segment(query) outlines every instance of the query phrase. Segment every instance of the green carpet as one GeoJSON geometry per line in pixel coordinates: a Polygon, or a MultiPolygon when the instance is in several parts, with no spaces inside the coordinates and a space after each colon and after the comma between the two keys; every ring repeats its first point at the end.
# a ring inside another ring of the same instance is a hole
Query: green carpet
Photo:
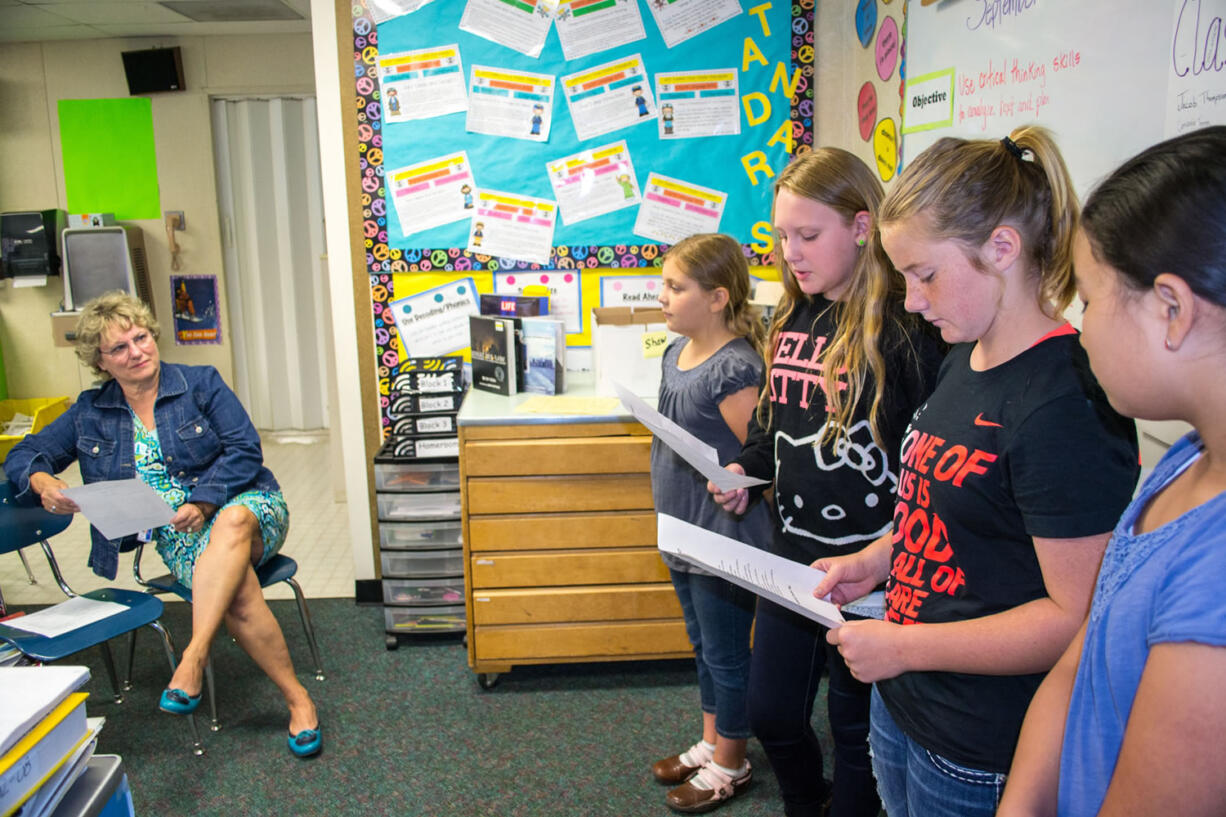
{"type": "MultiPolygon", "coordinates": [[[[494,689],[481,690],[466,663],[466,650],[457,638],[403,641],[398,651],[384,649],[382,610],[339,598],[309,601],[328,680],[319,683],[309,674],[309,651],[292,602],[270,602],[283,628],[298,671],[319,706],[326,744],[321,756],[303,761],[292,757],[286,746],[287,715],[277,690],[228,637],[220,636],[213,650],[222,732],[208,732],[205,701],[196,714],[208,754],[193,758],[185,720],[157,710],[157,699],[170,674],[156,635],[146,628],[138,640],[132,691],[121,706],[114,704],[98,648],[75,657],[91,668],[89,714],[107,716],[97,751],[123,757],[138,817],[157,815],[500,815],[666,815],[665,790],[650,777],[650,763],[689,746],[700,734],[698,696],[692,661],[668,661],[522,667],[502,676],[494,689]]],[[[756,771],[753,787],[717,813],[742,817],[781,814],[778,789],[759,745],[751,740],[749,755],[756,771]]],[[[188,606],[168,603],[163,621],[179,648],[191,632],[188,606]]],[[[827,734],[824,711],[814,719],[819,735],[827,734]]],[[[122,640],[112,646],[121,665],[127,652],[122,640]]]]}

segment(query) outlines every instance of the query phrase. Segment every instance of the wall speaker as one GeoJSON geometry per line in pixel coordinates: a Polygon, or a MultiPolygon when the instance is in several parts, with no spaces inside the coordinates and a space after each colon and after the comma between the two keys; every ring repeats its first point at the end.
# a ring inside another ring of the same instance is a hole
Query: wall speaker
{"type": "Polygon", "coordinates": [[[121,52],[130,95],[185,90],[180,47],[121,52]]]}

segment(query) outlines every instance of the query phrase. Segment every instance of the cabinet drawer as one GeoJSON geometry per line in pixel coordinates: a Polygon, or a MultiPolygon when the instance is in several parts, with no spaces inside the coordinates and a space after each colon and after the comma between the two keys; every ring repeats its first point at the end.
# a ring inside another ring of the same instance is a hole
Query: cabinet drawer
{"type": "Polygon", "coordinates": [[[384,463],[376,462],[374,466],[375,488],[377,492],[410,492],[447,490],[458,491],[460,487],[458,463],[384,463]]]}
{"type": "Polygon", "coordinates": [[[592,551],[586,550],[533,552],[504,554],[473,554],[470,563],[472,587],[477,588],[565,586],[571,585],[656,583],[669,581],[669,573],[656,548],[620,548],[592,551]]]}
{"type": "Polygon", "coordinates": [[[528,475],[561,475],[579,472],[612,474],[649,472],[651,436],[620,436],[608,437],[482,441],[467,442],[464,447],[465,473],[469,476],[528,475]]]}
{"type": "MultiPolygon", "coordinates": [[[[672,583],[659,583],[650,585],[573,587],[517,590],[487,590],[473,593],[473,620],[476,625],[570,622],[678,618],[683,615],[672,583]]],[[[384,580],[385,594],[388,582],[384,580]]]]}
{"type": "Polygon", "coordinates": [[[406,578],[452,576],[462,575],[464,561],[462,551],[463,550],[382,551],[380,555],[383,578],[406,578]]]}
{"type": "Polygon", "coordinates": [[[466,630],[465,617],[465,609],[463,605],[458,606],[384,607],[386,632],[393,633],[457,632],[466,630]]]}
{"type": "Polygon", "coordinates": [[[379,522],[380,549],[392,550],[458,548],[462,545],[462,521],[457,519],[451,520],[416,522],[379,522]]]}
{"type": "Polygon", "coordinates": [[[439,492],[437,493],[376,493],[376,499],[378,519],[384,521],[405,521],[427,519],[459,519],[461,515],[461,500],[459,492],[439,492]]]}
{"type": "Polygon", "coordinates": [[[473,640],[476,661],[508,661],[538,659],[566,660],[637,655],[644,657],[684,657],[693,653],[681,620],[658,620],[654,621],[481,627],[475,629],[473,640]]]}
{"type": "Polygon", "coordinates": [[[451,578],[417,579],[383,579],[382,584],[384,604],[388,605],[461,604],[464,599],[464,583],[461,576],[451,578]]]}
{"type": "Polygon", "coordinates": [[[648,510],[653,508],[650,474],[628,475],[512,477],[474,477],[467,480],[467,507],[469,515],[482,514],[609,510],[648,510]]]}
{"type": "Polygon", "coordinates": [[[472,551],[546,549],[603,548],[637,546],[655,546],[657,542],[657,519],[654,511],[607,511],[603,512],[469,516],[469,533],[472,551]]]}

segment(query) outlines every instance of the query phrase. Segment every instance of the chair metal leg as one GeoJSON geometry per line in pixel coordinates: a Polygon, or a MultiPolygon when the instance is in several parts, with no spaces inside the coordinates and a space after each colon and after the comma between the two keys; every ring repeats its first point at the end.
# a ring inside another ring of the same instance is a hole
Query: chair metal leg
{"type": "Polygon", "coordinates": [[[324,681],[326,677],[323,670],[319,652],[308,608],[301,587],[293,577],[284,580],[290,586],[294,594],[300,618],[306,634],[314,665],[315,678],[319,681],[324,681]]]}
{"type": "MultiPolygon", "coordinates": [[[[149,625],[160,634],[163,646],[172,674],[176,668],[175,654],[172,642],[168,633],[159,621],[153,621],[149,625]]],[[[202,756],[206,754],[205,748],[200,738],[199,732],[193,714],[183,716],[187,719],[193,742],[192,747],[193,755],[202,756]]]]}
{"type": "Polygon", "coordinates": [[[118,704],[122,704],[124,700],[123,694],[123,690],[119,683],[111,651],[110,652],[109,641],[102,641],[99,645],[114,694],[114,703],[118,704]]]}
{"type": "Polygon", "coordinates": [[[139,628],[129,631],[128,636],[128,653],[127,664],[123,688],[126,693],[132,691],[132,675],[134,664],[134,659],[137,633],[139,628]]]}
{"type": "Polygon", "coordinates": [[[20,559],[26,572],[29,584],[34,585],[38,583],[36,578],[33,573],[25,555],[24,550],[20,549],[17,552],[20,559]]]}
{"type": "Polygon", "coordinates": [[[210,730],[214,732],[220,731],[221,727],[217,716],[215,686],[212,656],[210,652],[205,669],[205,677],[208,691],[211,719],[210,730]]]}

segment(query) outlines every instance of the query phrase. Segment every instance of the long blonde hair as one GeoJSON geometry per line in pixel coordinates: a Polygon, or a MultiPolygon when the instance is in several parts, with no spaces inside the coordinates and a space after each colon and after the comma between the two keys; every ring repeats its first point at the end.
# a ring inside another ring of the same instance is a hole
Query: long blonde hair
{"type": "MultiPolygon", "coordinates": [[[[875,236],[877,211],[884,191],[865,163],[853,154],[840,148],[822,147],[797,157],[779,174],[774,186],[776,198],[781,190],[830,206],[850,226],[858,213],[867,212],[874,221],[874,238],[860,249],[843,297],[833,304],[835,331],[821,353],[827,408],[835,423],[827,423],[820,442],[835,442],[851,423],[852,415],[872,383],[868,409],[869,426],[875,442],[882,446],[881,417],[886,371],[882,345],[887,327],[893,322],[902,330],[900,337],[909,337],[908,325],[914,324],[903,308],[905,288],[875,236]],[[846,377],[846,392],[839,389],[840,375],[846,377]]],[[[785,292],[771,321],[766,345],[768,377],[758,405],[758,423],[765,428],[770,424],[770,374],[777,337],[801,302],[810,298],[802,291],[781,252],[777,256],[785,292]]]]}
{"type": "Polygon", "coordinates": [[[723,310],[724,325],[735,335],[744,338],[762,355],[765,330],[758,308],[749,303],[749,280],[748,265],[742,246],[732,236],[711,233],[692,235],[680,241],[666,252],[665,258],[679,265],[684,273],[705,291],[710,292],[722,287],[728,292],[728,301],[723,310]]]}
{"type": "Polygon", "coordinates": [[[1078,201],[1069,172],[1049,130],[1038,126],[1025,126],[1014,130],[1006,140],[967,140],[945,137],[928,147],[911,162],[882,203],[880,223],[892,224],[920,216],[936,239],[952,239],[964,245],[972,265],[982,268],[975,251],[987,241],[995,228],[1005,223],[1017,229],[1028,257],[1030,272],[1037,275],[1039,307],[1051,318],[1065,311],[1075,293],[1072,259],[1072,245],[1079,214],[1078,201]]]}

